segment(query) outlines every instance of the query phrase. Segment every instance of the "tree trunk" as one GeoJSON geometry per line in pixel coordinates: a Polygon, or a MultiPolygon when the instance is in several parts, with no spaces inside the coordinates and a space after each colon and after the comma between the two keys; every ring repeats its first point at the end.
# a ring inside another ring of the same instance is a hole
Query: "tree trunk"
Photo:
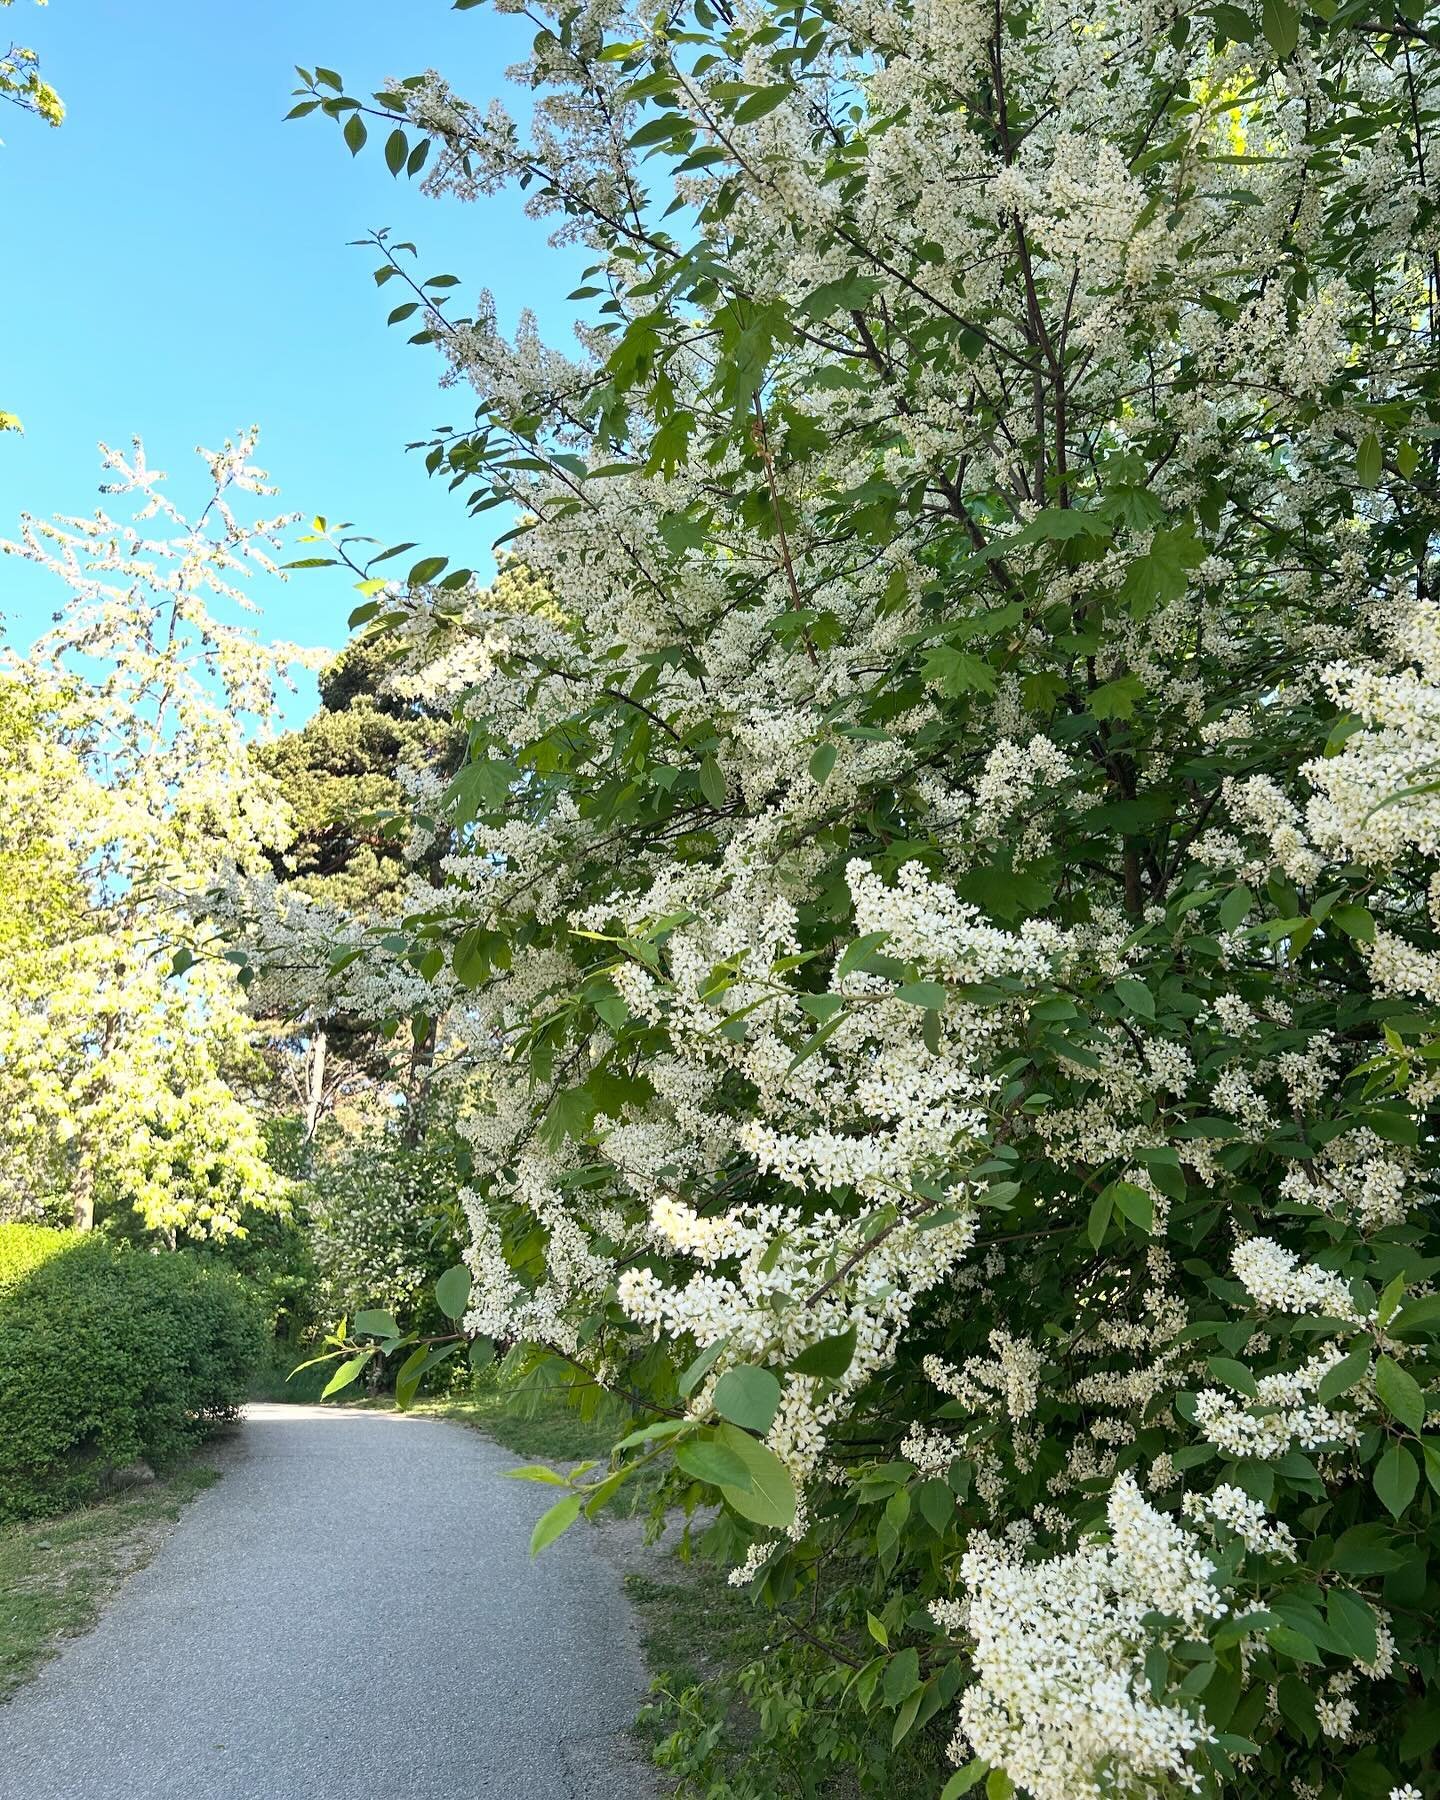
{"type": "Polygon", "coordinates": [[[76,1171],[72,1197],[72,1223],[75,1231],[88,1232],[94,1228],[94,1193],[93,1172],[83,1156],[76,1171]]]}
{"type": "Polygon", "coordinates": [[[427,1020],[423,1035],[413,1038],[406,1083],[406,1115],[402,1140],[412,1148],[420,1142],[424,1129],[426,1092],[429,1074],[433,1065],[437,1042],[437,1021],[432,1018],[427,1020]]]}
{"type": "Polygon", "coordinates": [[[311,1037],[307,1061],[307,1072],[305,1120],[305,1140],[308,1144],[314,1140],[325,1107],[325,1078],[327,1055],[327,1037],[323,1028],[317,1028],[311,1037]]]}

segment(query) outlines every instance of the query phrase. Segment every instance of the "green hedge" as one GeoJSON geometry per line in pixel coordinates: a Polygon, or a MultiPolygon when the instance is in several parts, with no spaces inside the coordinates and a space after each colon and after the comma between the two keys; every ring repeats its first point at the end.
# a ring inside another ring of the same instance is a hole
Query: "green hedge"
{"type": "Polygon", "coordinates": [[[36,1268],[80,1243],[76,1234],[36,1224],[0,1224],[0,1294],[36,1268]]]}
{"type": "Polygon", "coordinates": [[[262,1310],[252,1293],[236,1277],[181,1253],[153,1254],[101,1238],[11,1224],[0,1230],[0,1520],[42,1515],[94,1498],[107,1471],[140,1458],[159,1466],[174,1458],[215,1422],[235,1414],[266,1345],[262,1310]]]}

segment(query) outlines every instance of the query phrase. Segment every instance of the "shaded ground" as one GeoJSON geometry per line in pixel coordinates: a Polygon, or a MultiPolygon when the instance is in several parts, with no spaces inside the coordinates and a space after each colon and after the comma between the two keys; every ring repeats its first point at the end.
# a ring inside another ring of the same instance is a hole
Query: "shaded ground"
{"type": "Polygon", "coordinates": [[[656,1791],[626,1737],[646,1680],[617,1572],[575,1529],[532,1565],[527,1550],[530,1527],[554,1491],[498,1479],[512,1459],[474,1431],[393,1413],[259,1403],[252,1407],[225,1480],[190,1505],[158,1560],[132,1577],[92,1635],[76,1641],[0,1712],[0,1795],[10,1800],[324,1800],[337,1795],[391,1795],[418,1800],[626,1800],[656,1791]]]}

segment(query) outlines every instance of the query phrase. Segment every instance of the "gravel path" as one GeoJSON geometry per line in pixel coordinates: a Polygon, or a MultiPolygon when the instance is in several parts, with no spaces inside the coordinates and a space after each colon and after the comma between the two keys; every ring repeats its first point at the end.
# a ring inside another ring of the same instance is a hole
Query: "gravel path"
{"type": "Polygon", "coordinates": [[[0,1794],[7,1800],[623,1800],[657,1791],[624,1735],[646,1681],[616,1572],[590,1546],[580,1525],[531,1564],[528,1533],[554,1490],[497,1479],[515,1460],[472,1430],[408,1416],[260,1403],[251,1407],[223,1480],[191,1503],[153,1563],[131,1578],[93,1633],[72,1643],[0,1712],[0,1794]]]}

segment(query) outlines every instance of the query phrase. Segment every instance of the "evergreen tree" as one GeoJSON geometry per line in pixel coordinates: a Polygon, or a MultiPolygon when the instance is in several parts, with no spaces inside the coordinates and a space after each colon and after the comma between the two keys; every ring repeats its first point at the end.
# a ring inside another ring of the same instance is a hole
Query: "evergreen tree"
{"type": "MultiPolygon", "coordinates": [[[[406,858],[405,816],[413,804],[412,783],[448,779],[464,753],[465,734],[443,713],[388,690],[385,653],[373,640],[348,646],[319,676],[321,709],[302,727],[255,749],[256,760],[282,791],[294,814],[294,836],[269,858],[278,882],[368,927],[377,927],[408,909],[405,896],[418,874],[437,881],[444,844],[432,842],[418,861],[406,858]]],[[[338,1000],[281,1025],[276,1039],[303,1111],[306,1142],[310,1142],[342,1093],[372,1083],[396,1080],[412,1099],[420,1073],[433,1051],[433,1028],[412,1038],[406,1067],[397,1070],[387,1039],[338,1000]]]]}

